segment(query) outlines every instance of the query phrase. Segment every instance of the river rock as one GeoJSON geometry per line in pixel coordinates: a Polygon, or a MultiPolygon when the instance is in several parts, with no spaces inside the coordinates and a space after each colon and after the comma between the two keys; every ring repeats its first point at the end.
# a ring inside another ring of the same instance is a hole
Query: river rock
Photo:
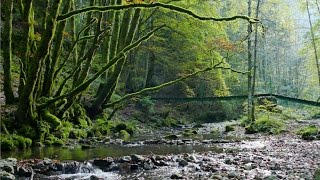
{"type": "Polygon", "coordinates": [[[25,167],[21,166],[23,167],[18,167],[17,170],[17,175],[21,177],[31,177],[31,176],[33,173],[33,169],[30,167],[25,167]]]}
{"type": "Polygon", "coordinates": [[[183,176],[179,174],[175,174],[177,173],[173,174],[169,177],[172,179],[183,179],[183,176]]]}
{"type": "Polygon", "coordinates": [[[145,139],[144,144],[158,144],[159,142],[159,140],[152,139],[150,140],[146,140],[145,139]]]}
{"type": "Polygon", "coordinates": [[[143,162],[143,168],[146,170],[150,170],[154,168],[154,165],[151,159],[145,159],[143,162]]]}
{"type": "Polygon", "coordinates": [[[231,171],[228,173],[228,177],[231,178],[238,178],[239,176],[235,171],[231,171]]]}
{"type": "Polygon", "coordinates": [[[101,178],[95,175],[91,175],[90,178],[90,180],[103,180],[103,178],[101,178]]]}
{"type": "Polygon", "coordinates": [[[14,175],[4,171],[0,171],[0,179],[3,180],[15,180],[15,176],[14,175]]]}
{"type": "Polygon", "coordinates": [[[188,163],[185,159],[179,158],[176,160],[178,162],[179,166],[183,166],[183,167],[188,165],[188,163]]]}
{"type": "Polygon", "coordinates": [[[62,172],[66,174],[73,174],[77,173],[77,171],[79,167],[80,163],[75,161],[70,161],[72,162],[66,162],[62,164],[62,170],[63,170],[62,172]]]}
{"type": "Polygon", "coordinates": [[[139,169],[139,165],[137,164],[131,164],[130,166],[130,170],[134,171],[135,170],[139,169]]]}
{"type": "Polygon", "coordinates": [[[108,157],[104,159],[95,159],[93,160],[93,164],[94,166],[103,167],[108,167],[114,162],[113,158],[109,157],[108,157]]]}
{"type": "Polygon", "coordinates": [[[121,163],[128,162],[129,162],[133,159],[129,156],[122,156],[121,158],[120,156],[119,162],[121,163]]]}
{"type": "Polygon", "coordinates": [[[131,157],[132,161],[139,162],[143,161],[144,159],[144,157],[140,155],[135,154],[131,155],[131,157]]]}

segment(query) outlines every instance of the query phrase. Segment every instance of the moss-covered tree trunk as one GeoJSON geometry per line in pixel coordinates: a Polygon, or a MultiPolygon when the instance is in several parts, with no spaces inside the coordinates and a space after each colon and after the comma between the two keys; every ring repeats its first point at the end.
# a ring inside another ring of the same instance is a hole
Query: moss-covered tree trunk
{"type": "Polygon", "coordinates": [[[12,20],[13,0],[5,0],[3,6],[4,4],[4,11],[5,19],[3,33],[3,54],[4,62],[3,66],[4,70],[4,91],[6,99],[6,104],[10,104],[14,103],[14,96],[12,88],[11,73],[12,50],[11,45],[12,47],[12,39],[11,41],[12,35],[12,20]]]}
{"type": "Polygon", "coordinates": [[[23,34],[23,39],[21,40],[22,46],[22,56],[20,66],[20,78],[18,90],[19,98],[21,99],[24,88],[26,81],[27,76],[28,66],[29,59],[34,50],[31,49],[33,42],[34,41],[32,37],[34,36],[34,15],[32,5],[33,7],[33,0],[26,0],[21,2],[22,21],[23,29],[24,29],[23,34]]]}
{"type": "Polygon", "coordinates": [[[36,107],[37,100],[34,95],[34,91],[37,87],[36,86],[39,76],[41,72],[40,69],[41,65],[44,60],[48,55],[50,50],[50,46],[55,33],[57,20],[56,22],[62,0],[57,0],[53,2],[53,3],[48,16],[46,25],[47,27],[43,34],[38,48],[28,65],[28,69],[26,83],[23,89],[23,92],[19,100],[19,104],[17,114],[19,122],[23,124],[31,124],[36,125],[36,121],[38,114],[36,107]]]}
{"type": "MultiPolygon", "coordinates": [[[[45,64],[46,64],[46,70],[44,76],[44,81],[42,91],[42,96],[47,96],[49,97],[52,93],[52,89],[54,85],[54,74],[58,64],[60,57],[61,49],[63,42],[63,34],[65,30],[67,21],[63,21],[58,23],[56,33],[55,41],[55,45],[53,49],[52,55],[51,57],[47,56],[45,64]]],[[[71,0],[65,0],[63,4],[63,8],[62,13],[67,13],[70,9],[71,4],[71,0]]]]}
{"type": "MultiPolygon", "coordinates": [[[[101,105],[105,103],[109,102],[110,99],[117,85],[118,80],[120,76],[126,61],[126,57],[125,57],[121,59],[120,59],[115,66],[114,70],[111,75],[108,79],[107,83],[103,85],[102,89],[101,90],[98,94],[98,95],[92,104],[90,108],[90,115],[93,116],[97,114],[101,109],[101,105]]],[[[132,10],[127,10],[124,14],[118,39],[117,50],[119,52],[123,50],[123,48],[130,44],[133,40],[135,33],[139,23],[141,9],[136,9],[133,16],[131,17],[132,12],[130,11],[132,10]]]]}

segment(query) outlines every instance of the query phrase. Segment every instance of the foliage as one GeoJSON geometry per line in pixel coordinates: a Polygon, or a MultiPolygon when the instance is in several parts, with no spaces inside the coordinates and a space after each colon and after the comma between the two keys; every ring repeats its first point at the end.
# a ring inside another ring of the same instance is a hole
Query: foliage
{"type": "Polygon", "coordinates": [[[170,116],[169,116],[163,120],[162,125],[166,127],[173,127],[177,125],[178,123],[176,119],[170,116]]]}
{"type": "Polygon", "coordinates": [[[18,135],[15,134],[9,135],[0,134],[1,140],[1,150],[5,151],[17,149],[15,148],[24,149],[31,147],[32,143],[32,140],[28,138],[18,135]]]}
{"type": "Polygon", "coordinates": [[[269,114],[264,114],[256,119],[254,122],[246,126],[246,133],[256,133],[260,132],[265,133],[276,134],[280,133],[283,129],[284,127],[284,123],[280,120],[268,115],[269,114]]]}
{"type": "Polygon", "coordinates": [[[320,139],[320,128],[314,125],[310,125],[308,126],[302,127],[297,130],[296,133],[301,136],[301,138],[305,140],[309,140],[320,139]]]}
{"type": "Polygon", "coordinates": [[[148,112],[150,113],[154,113],[154,102],[151,98],[150,96],[145,96],[141,98],[140,98],[138,102],[139,107],[140,106],[148,112]]]}

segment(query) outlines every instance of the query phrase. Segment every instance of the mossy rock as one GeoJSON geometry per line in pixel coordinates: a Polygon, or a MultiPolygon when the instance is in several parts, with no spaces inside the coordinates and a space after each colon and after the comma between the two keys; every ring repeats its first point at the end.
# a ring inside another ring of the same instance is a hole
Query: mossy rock
{"type": "Polygon", "coordinates": [[[314,140],[319,138],[320,132],[320,128],[319,128],[314,125],[310,125],[305,127],[300,128],[297,132],[298,135],[301,135],[301,138],[305,140],[314,140]]]}
{"type": "Polygon", "coordinates": [[[164,136],[164,139],[173,140],[175,140],[179,138],[177,135],[173,134],[169,134],[169,135],[164,136]]]}
{"type": "Polygon", "coordinates": [[[283,131],[284,125],[281,121],[268,116],[269,115],[264,115],[258,118],[254,122],[247,126],[245,128],[247,134],[257,133],[257,132],[273,134],[277,134],[283,131]]]}
{"type": "Polygon", "coordinates": [[[227,125],[225,128],[225,132],[228,132],[235,131],[235,127],[232,125],[227,125]]]}
{"type": "Polygon", "coordinates": [[[196,130],[192,129],[186,129],[182,134],[183,136],[188,137],[193,136],[198,134],[198,132],[196,130]]]}
{"type": "Polygon", "coordinates": [[[130,134],[125,130],[120,130],[119,134],[121,138],[121,139],[126,140],[130,138],[130,134]]]}

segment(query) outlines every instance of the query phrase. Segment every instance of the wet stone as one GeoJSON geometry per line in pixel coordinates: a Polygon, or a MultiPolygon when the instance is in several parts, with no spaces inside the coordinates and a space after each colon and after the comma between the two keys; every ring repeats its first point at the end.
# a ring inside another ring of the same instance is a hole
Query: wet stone
{"type": "Polygon", "coordinates": [[[144,157],[140,155],[134,154],[132,155],[131,156],[132,161],[139,162],[144,160],[144,157]]]}
{"type": "Polygon", "coordinates": [[[174,174],[169,177],[172,179],[183,179],[183,176],[179,174],[174,174]]]}
{"type": "Polygon", "coordinates": [[[154,164],[152,163],[151,159],[148,159],[144,160],[143,164],[143,168],[146,170],[150,170],[154,168],[154,164]]]}
{"type": "Polygon", "coordinates": [[[0,179],[3,180],[15,180],[15,176],[14,175],[4,171],[0,171],[0,179]]]}
{"type": "Polygon", "coordinates": [[[183,167],[188,165],[188,162],[184,159],[181,158],[177,159],[177,161],[179,165],[179,166],[183,166],[183,167]]]}
{"type": "Polygon", "coordinates": [[[131,164],[130,166],[130,170],[132,170],[133,171],[138,169],[139,167],[139,165],[137,164],[131,164]]]}
{"type": "Polygon", "coordinates": [[[119,160],[120,163],[129,162],[133,159],[129,156],[122,156],[119,160]]]}
{"type": "Polygon", "coordinates": [[[18,167],[17,171],[17,175],[19,176],[26,177],[30,177],[32,174],[32,170],[30,166],[30,168],[22,167],[18,167]]]}
{"type": "Polygon", "coordinates": [[[113,162],[113,158],[109,157],[105,159],[96,159],[93,161],[93,165],[100,167],[106,167],[110,166],[113,162]]]}

